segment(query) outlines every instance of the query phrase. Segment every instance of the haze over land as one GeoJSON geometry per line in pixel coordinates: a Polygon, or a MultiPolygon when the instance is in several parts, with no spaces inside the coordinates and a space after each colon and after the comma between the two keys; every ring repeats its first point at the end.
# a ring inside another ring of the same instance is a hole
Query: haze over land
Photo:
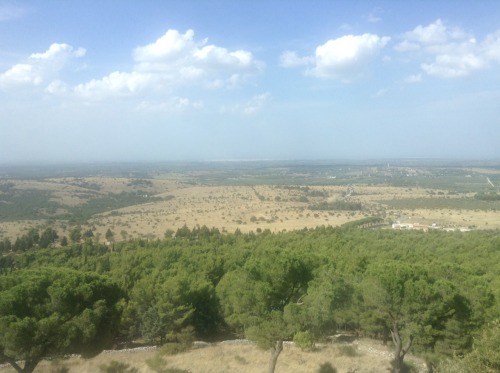
{"type": "Polygon", "coordinates": [[[428,1],[410,2],[378,1],[168,1],[127,2],[67,1],[0,1],[0,163],[51,162],[254,159],[443,158],[499,159],[500,155],[500,17],[500,3],[492,1],[428,1]]]}

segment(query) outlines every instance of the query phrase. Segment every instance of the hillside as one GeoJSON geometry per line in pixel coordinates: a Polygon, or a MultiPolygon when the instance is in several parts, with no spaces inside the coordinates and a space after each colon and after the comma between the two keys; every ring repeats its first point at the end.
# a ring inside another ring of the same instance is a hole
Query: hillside
{"type": "MultiPolygon", "coordinates": [[[[93,359],[82,359],[77,357],[41,362],[34,373],[48,373],[61,372],[66,367],[68,373],[90,373],[99,372],[101,365],[109,365],[113,360],[126,364],[131,368],[136,368],[138,373],[151,373],[160,372],[158,360],[164,364],[163,369],[177,369],[176,373],[231,373],[235,372],[244,373],[260,373],[266,371],[270,353],[259,349],[249,342],[237,341],[228,341],[195,348],[190,351],[158,359],[159,350],[145,351],[141,349],[117,351],[105,351],[93,359]]],[[[317,373],[322,365],[329,364],[340,373],[386,373],[390,367],[390,360],[392,356],[390,349],[379,342],[367,339],[363,339],[345,343],[338,343],[318,346],[314,351],[307,352],[288,344],[283,351],[276,369],[276,373],[317,373]]],[[[408,359],[415,372],[426,372],[425,365],[421,360],[410,356],[408,359]]],[[[0,373],[10,373],[15,371],[7,366],[1,366],[0,373]]]]}

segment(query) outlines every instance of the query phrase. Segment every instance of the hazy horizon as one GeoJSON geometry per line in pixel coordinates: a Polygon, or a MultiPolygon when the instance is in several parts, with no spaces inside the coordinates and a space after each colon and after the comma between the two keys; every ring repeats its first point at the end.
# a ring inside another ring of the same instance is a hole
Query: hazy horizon
{"type": "Polygon", "coordinates": [[[129,167],[142,167],[149,168],[158,166],[191,167],[196,166],[207,167],[220,165],[224,167],[232,165],[248,165],[252,168],[261,165],[272,168],[282,166],[287,167],[302,166],[334,166],[345,165],[375,167],[455,167],[500,167],[500,158],[431,158],[375,158],[357,159],[353,158],[345,159],[337,159],[218,159],[198,159],[158,160],[85,160],[75,161],[69,160],[43,161],[28,161],[0,162],[0,170],[12,168],[30,168],[45,167],[60,170],[65,167],[94,168],[121,167],[125,169],[129,167]]]}
{"type": "Polygon", "coordinates": [[[500,20],[500,2],[442,1],[399,2],[387,1],[228,1],[157,1],[136,2],[108,1],[0,1],[0,165],[117,162],[191,162],[273,160],[280,161],[417,159],[459,161],[500,159],[500,20]]]}

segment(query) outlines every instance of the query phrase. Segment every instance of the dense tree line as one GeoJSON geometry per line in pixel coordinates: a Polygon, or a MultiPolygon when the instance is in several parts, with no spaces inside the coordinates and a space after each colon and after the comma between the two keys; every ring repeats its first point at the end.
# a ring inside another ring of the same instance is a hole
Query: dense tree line
{"type": "MultiPolygon", "coordinates": [[[[86,290],[94,297],[80,308],[67,313],[67,322],[91,311],[103,302],[113,319],[120,312],[120,320],[112,330],[116,343],[140,339],[157,344],[175,341],[187,334],[207,341],[229,336],[246,337],[255,341],[258,345],[271,351],[269,372],[273,372],[285,340],[321,340],[341,330],[379,339],[394,346],[393,372],[402,372],[406,354],[411,351],[424,357],[432,369],[445,372],[453,366],[464,372],[497,371],[500,367],[500,353],[486,350],[499,339],[500,297],[500,232],[488,231],[463,233],[368,230],[358,228],[371,220],[362,224],[339,228],[322,227],[275,234],[270,232],[222,234],[218,229],[181,227],[177,232],[168,232],[163,240],[132,240],[107,246],[87,240],[64,247],[32,250],[0,257],[0,359],[7,361],[17,359],[33,365],[30,355],[20,348],[10,344],[9,323],[28,317],[11,304],[5,306],[17,291],[15,286],[43,289],[36,281],[49,273],[62,273],[68,277],[90,276],[88,282],[97,282],[113,287],[113,291],[86,290]]],[[[40,316],[28,316],[37,320],[59,316],[55,308],[42,306],[40,316]]],[[[54,343],[54,347],[40,352],[33,360],[68,349],[54,343]]],[[[57,337],[68,341],[65,345],[78,350],[66,336],[66,331],[57,329],[57,337]]],[[[41,304],[53,304],[50,291],[44,291],[40,299],[41,304]]]]}
{"type": "Polygon", "coordinates": [[[30,228],[28,232],[17,238],[13,244],[7,237],[0,241],[0,254],[11,252],[9,251],[22,252],[36,248],[47,248],[55,243],[59,238],[57,233],[53,228],[49,227],[44,229],[40,235],[38,230],[34,228],[30,228]]]}
{"type": "MultiPolygon", "coordinates": [[[[60,237],[55,229],[48,227],[41,231],[35,228],[30,228],[25,234],[18,236],[13,243],[8,237],[0,241],[0,254],[7,254],[11,252],[25,252],[29,250],[40,249],[44,249],[50,247],[67,246],[69,242],[76,243],[83,241],[94,240],[99,240],[94,237],[94,233],[92,229],[83,230],[81,226],[77,225],[72,228],[69,232],[69,241],[67,236],[60,237]]],[[[114,242],[114,233],[109,227],[105,234],[105,239],[109,242],[114,242]]]]}

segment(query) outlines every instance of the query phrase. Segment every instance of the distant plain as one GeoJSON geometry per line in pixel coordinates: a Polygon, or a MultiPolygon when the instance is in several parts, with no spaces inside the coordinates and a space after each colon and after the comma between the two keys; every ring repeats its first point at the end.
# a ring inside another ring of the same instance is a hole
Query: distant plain
{"type": "Polygon", "coordinates": [[[500,199],[481,200],[480,195],[496,196],[500,188],[500,166],[493,162],[438,163],[434,162],[399,161],[393,164],[377,162],[229,162],[170,164],[133,164],[33,167],[0,167],[0,239],[8,238],[12,241],[31,228],[42,229],[49,226],[57,230],[59,237],[67,236],[74,225],[93,232],[93,240],[104,242],[107,229],[112,230],[115,242],[132,238],[155,239],[174,232],[185,225],[190,228],[197,226],[215,227],[224,232],[258,232],[268,229],[273,232],[284,231],[320,226],[337,226],[369,217],[378,217],[382,219],[381,228],[390,228],[392,223],[397,222],[450,230],[495,229],[500,228],[500,199]],[[340,200],[349,206],[335,206],[340,200]]]}

